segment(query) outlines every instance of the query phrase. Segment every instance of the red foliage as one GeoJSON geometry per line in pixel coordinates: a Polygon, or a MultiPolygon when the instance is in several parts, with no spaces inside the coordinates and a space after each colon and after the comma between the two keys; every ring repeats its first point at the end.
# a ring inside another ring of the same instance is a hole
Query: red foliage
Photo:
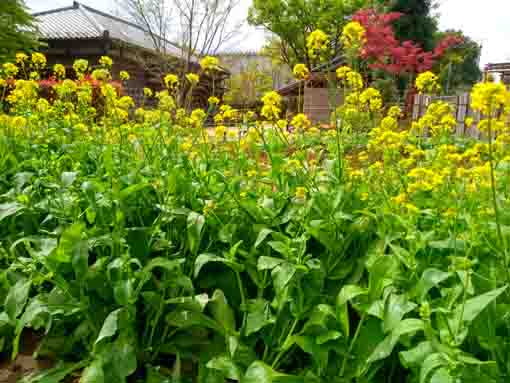
{"type": "MultiPolygon", "coordinates": [[[[50,89],[54,86],[61,83],[62,81],[57,79],[53,76],[51,76],[46,79],[39,80],[38,82],[41,89],[50,89]]],[[[77,80],[76,82],[79,86],[85,83],[89,83],[94,90],[98,89],[101,86],[102,82],[93,79],[90,75],[86,75],[82,80],[77,80]]],[[[122,83],[118,81],[109,81],[108,83],[115,87],[120,95],[122,92],[122,83]]]]}
{"type": "Polygon", "coordinates": [[[374,61],[370,64],[370,68],[380,69],[393,74],[400,75],[406,73],[420,73],[432,69],[435,62],[438,59],[452,46],[461,43],[463,39],[457,36],[448,36],[439,42],[432,52],[424,51],[420,45],[411,41],[405,41],[401,43],[396,37],[393,28],[392,23],[404,15],[396,12],[382,14],[378,13],[373,9],[366,9],[357,12],[353,17],[353,20],[358,22],[365,28],[367,42],[361,54],[361,58],[374,61]]]}

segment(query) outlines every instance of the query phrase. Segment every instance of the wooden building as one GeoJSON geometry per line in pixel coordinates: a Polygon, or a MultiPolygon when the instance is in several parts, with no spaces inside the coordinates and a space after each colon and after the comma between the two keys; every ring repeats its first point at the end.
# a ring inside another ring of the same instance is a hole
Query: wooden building
{"type": "Polygon", "coordinates": [[[335,106],[341,104],[341,93],[328,88],[328,78],[335,77],[335,71],[338,66],[342,65],[343,61],[343,57],[338,57],[325,64],[312,68],[310,76],[307,80],[295,80],[277,89],[277,92],[285,98],[287,106],[287,113],[290,115],[296,114],[298,110],[302,110],[314,123],[326,123],[330,121],[332,109],[331,102],[335,106]]]}
{"type": "MultiPolygon", "coordinates": [[[[137,102],[142,98],[144,86],[159,91],[163,86],[162,78],[164,73],[161,68],[169,68],[176,73],[182,72],[185,63],[184,52],[179,46],[167,40],[151,34],[141,26],[74,1],[72,6],[40,12],[34,14],[42,40],[46,43],[46,47],[42,52],[46,54],[49,66],[59,62],[67,67],[68,73],[72,75],[72,64],[77,59],[87,59],[91,65],[97,65],[99,58],[105,54],[113,59],[112,77],[118,80],[120,71],[125,70],[130,74],[130,78],[123,88],[124,92],[134,98],[137,102]]],[[[228,76],[228,71],[221,70],[213,79],[204,75],[193,93],[193,103],[195,107],[206,107],[208,97],[214,92],[216,96],[222,97],[224,79],[228,76]]],[[[192,72],[200,72],[199,58],[193,57],[190,64],[192,72]]]]}
{"type": "Polygon", "coordinates": [[[500,74],[501,78],[501,81],[505,83],[506,85],[510,85],[510,62],[507,63],[486,64],[485,71],[484,71],[486,75],[489,74],[495,73],[500,74]]]}

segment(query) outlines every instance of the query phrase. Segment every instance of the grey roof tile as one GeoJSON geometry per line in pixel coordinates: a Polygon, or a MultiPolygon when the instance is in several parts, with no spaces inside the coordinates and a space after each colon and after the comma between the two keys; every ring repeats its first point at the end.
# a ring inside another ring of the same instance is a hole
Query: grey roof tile
{"type": "MultiPolygon", "coordinates": [[[[111,38],[147,49],[153,50],[157,49],[150,34],[141,27],[135,24],[84,5],[75,1],[72,7],[61,8],[43,12],[34,13],[41,34],[43,38],[48,40],[61,39],[87,39],[102,38],[106,31],[111,38]]],[[[179,57],[182,55],[180,48],[173,43],[165,40],[167,53],[179,57]]]]}

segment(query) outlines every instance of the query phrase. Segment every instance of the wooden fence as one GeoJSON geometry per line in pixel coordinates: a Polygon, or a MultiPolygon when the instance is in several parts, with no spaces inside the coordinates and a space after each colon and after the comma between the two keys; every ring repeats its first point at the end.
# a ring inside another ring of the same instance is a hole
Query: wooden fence
{"type": "Polygon", "coordinates": [[[438,96],[416,95],[414,99],[412,118],[414,122],[424,115],[429,105],[435,101],[443,101],[448,103],[453,106],[456,118],[457,124],[455,131],[457,135],[469,136],[475,138],[481,138],[481,132],[476,128],[481,117],[479,112],[476,112],[471,109],[470,93],[464,93],[464,94],[453,96],[438,96]],[[474,123],[470,128],[466,127],[465,120],[469,117],[473,118],[474,123]]]}

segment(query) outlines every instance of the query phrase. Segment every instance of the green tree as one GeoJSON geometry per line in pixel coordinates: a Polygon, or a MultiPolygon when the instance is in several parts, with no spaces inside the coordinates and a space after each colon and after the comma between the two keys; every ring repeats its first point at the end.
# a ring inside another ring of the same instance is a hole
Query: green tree
{"type": "Polygon", "coordinates": [[[403,13],[402,17],[394,23],[395,33],[398,39],[401,41],[411,40],[420,44],[425,50],[429,51],[434,48],[435,40],[435,35],[438,29],[437,21],[432,12],[436,7],[434,0],[393,0],[393,4],[390,9],[391,12],[398,12],[403,13]]]}
{"type": "Polygon", "coordinates": [[[27,9],[23,0],[1,0],[0,5],[0,60],[12,59],[17,51],[23,50],[24,51],[36,49],[39,45],[35,29],[34,19],[27,9]]]}
{"type": "Polygon", "coordinates": [[[464,39],[463,43],[449,49],[445,55],[441,59],[436,66],[435,71],[439,74],[444,90],[450,93],[460,88],[471,88],[476,82],[480,81],[482,74],[480,67],[481,46],[477,42],[465,35],[460,31],[449,30],[437,33],[436,39],[440,40],[450,35],[460,36],[464,39]]]}
{"type": "Polygon", "coordinates": [[[257,102],[264,93],[270,91],[273,87],[272,74],[266,70],[263,66],[255,62],[251,62],[242,70],[238,73],[232,75],[227,83],[228,90],[224,97],[226,102],[233,105],[246,107],[252,105],[257,102]]]}
{"type": "Polygon", "coordinates": [[[282,61],[291,67],[299,61],[311,67],[314,63],[306,48],[306,37],[314,30],[321,29],[330,36],[332,55],[339,54],[341,47],[339,42],[343,27],[349,16],[366,4],[367,0],[253,0],[253,4],[249,10],[248,20],[252,25],[261,26],[278,36],[282,61]]]}

